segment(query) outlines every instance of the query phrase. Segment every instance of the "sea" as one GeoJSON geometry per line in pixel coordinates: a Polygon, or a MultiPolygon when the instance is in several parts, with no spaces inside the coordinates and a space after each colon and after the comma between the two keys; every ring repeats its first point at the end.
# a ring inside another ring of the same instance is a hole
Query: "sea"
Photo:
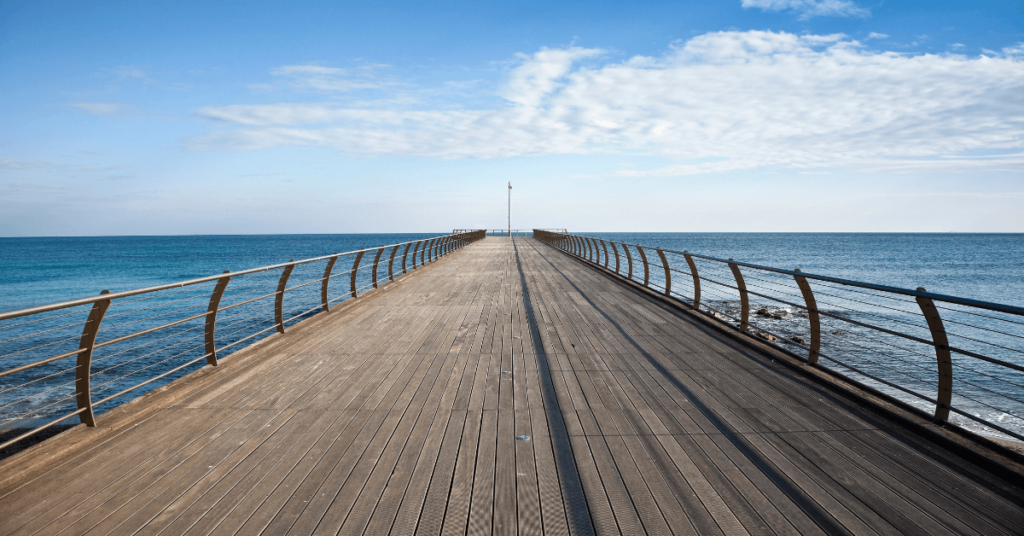
{"type": "MultiPolygon", "coordinates": [[[[588,236],[668,250],[683,251],[773,267],[909,289],[923,287],[931,292],[1024,307],[1024,234],[811,233],[580,233],[588,236]]],[[[51,237],[29,238],[0,238],[0,312],[97,295],[102,289],[115,292],[164,284],[296,260],[431,237],[446,233],[396,234],[51,237]]],[[[984,384],[972,392],[973,411],[1024,435],[1024,382],[1020,374],[1005,375],[999,368],[983,368],[971,380],[984,384]]],[[[7,378],[0,378],[0,429],[18,422],[15,401],[25,393],[7,378]]],[[[1021,355],[1024,320],[1018,325],[994,326],[1010,335],[1009,350],[997,350],[998,358],[1024,365],[1021,355]]],[[[766,314],[782,332],[795,333],[807,322],[790,307],[774,307],[766,314]]],[[[913,373],[914,368],[934,368],[934,357],[916,360],[902,370],[864,365],[874,375],[913,373]]],[[[706,292],[705,301],[720,308],[726,316],[738,306],[735,301],[706,292]]],[[[0,345],[0,371],[25,363],[30,353],[7,356],[0,345]]],[[[16,335],[19,327],[0,332],[0,344],[16,335]]],[[[140,392],[153,389],[181,375],[176,373],[140,392]]],[[[882,381],[883,392],[906,398],[898,389],[887,389],[882,381]]],[[[987,329],[994,320],[982,320],[977,324],[987,329]]],[[[46,387],[44,378],[34,388],[46,387]]],[[[46,418],[44,411],[33,417],[46,418]]]]}

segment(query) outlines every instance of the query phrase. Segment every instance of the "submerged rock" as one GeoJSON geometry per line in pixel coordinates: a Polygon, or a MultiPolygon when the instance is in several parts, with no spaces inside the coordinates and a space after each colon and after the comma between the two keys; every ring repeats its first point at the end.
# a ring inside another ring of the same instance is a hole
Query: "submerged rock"
{"type": "Polygon", "coordinates": [[[798,336],[794,336],[789,338],[789,340],[793,342],[801,344],[805,344],[806,340],[802,337],[798,336]]]}

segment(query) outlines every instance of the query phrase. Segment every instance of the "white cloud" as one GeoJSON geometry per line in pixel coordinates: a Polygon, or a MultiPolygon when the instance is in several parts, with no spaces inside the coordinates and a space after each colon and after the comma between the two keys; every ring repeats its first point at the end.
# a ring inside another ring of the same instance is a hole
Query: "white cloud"
{"type": "Polygon", "coordinates": [[[807,19],[819,16],[827,16],[848,17],[852,16],[865,17],[870,15],[870,10],[858,6],[850,0],[741,0],[742,8],[756,8],[768,11],[793,11],[799,13],[801,19],[807,19]]]}
{"type": "MultiPolygon", "coordinates": [[[[353,70],[312,65],[292,65],[278,68],[271,71],[272,75],[287,79],[289,84],[293,87],[301,89],[309,89],[326,92],[344,92],[361,89],[377,88],[385,85],[375,77],[376,71],[384,66],[376,65],[362,66],[353,70]]],[[[272,86],[260,85],[253,89],[267,90],[272,86]]]]}
{"type": "Polygon", "coordinates": [[[890,35],[880,33],[872,32],[870,32],[869,37],[868,35],[867,39],[888,39],[890,35]]]}
{"type": "Polygon", "coordinates": [[[573,47],[566,49],[552,49],[544,48],[531,56],[519,55],[523,61],[511,74],[501,95],[508,100],[524,106],[537,106],[550,94],[560,87],[564,77],[570,70],[574,62],[585,58],[597,56],[604,52],[600,50],[573,47]]]}
{"type": "Polygon", "coordinates": [[[677,164],[655,171],[621,171],[621,175],[676,175],[781,166],[805,170],[841,166],[902,169],[1021,168],[1020,155],[963,160],[971,151],[1010,152],[1024,148],[1024,117],[1019,96],[1024,94],[1024,63],[1007,52],[1002,56],[969,58],[959,55],[910,55],[870,50],[842,35],[823,36],[753,31],[708,33],[676,45],[660,57],[640,57],[588,67],[575,67],[575,61],[600,55],[595,49],[543,49],[513,67],[501,92],[508,106],[481,110],[349,108],[332,103],[290,103],[205,107],[197,115],[218,121],[227,128],[188,140],[189,148],[247,150],[299,145],[332,147],[346,154],[366,156],[395,155],[444,158],[482,158],[548,154],[639,154],[675,158],[677,164]]]}
{"type": "Polygon", "coordinates": [[[71,106],[80,109],[90,114],[102,116],[117,115],[126,111],[130,108],[123,103],[113,102],[77,102],[69,104],[71,106]]]}

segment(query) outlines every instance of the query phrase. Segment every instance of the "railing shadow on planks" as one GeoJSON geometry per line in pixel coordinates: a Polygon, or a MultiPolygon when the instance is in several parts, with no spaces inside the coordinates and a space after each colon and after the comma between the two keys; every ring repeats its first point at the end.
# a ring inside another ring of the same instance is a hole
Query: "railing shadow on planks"
{"type": "Polygon", "coordinates": [[[335,305],[458,250],[486,236],[485,230],[459,230],[449,235],[324,256],[112,294],[105,290],[98,296],[0,313],[0,435],[0,451],[77,415],[86,426],[96,426],[96,408],[114,401],[125,402],[128,394],[138,395],[206,364],[215,368],[222,357],[270,336],[335,305]],[[347,289],[332,296],[329,291],[331,279],[348,276],[347,289]],[[334,271],[337,261],[352,258],[348,271],[334,271]],[[359,271],[365,255],[373,255],[372,269],[359,271]],[[272,315],[266,306],[273,300],[272,315]]]}
{"type": "Polygon", "coordinates": [[[920,413],[938,423],[949,423],[989,437],[1024,441],[1024,308],[927,292],[925,288],[904,289],[758,265],[751,263],[567,233],[534,230],[534,237],[554,247],[681,302],[737,330],[756,336],[810,365],[823,366],[839,376],[920,413]]]}

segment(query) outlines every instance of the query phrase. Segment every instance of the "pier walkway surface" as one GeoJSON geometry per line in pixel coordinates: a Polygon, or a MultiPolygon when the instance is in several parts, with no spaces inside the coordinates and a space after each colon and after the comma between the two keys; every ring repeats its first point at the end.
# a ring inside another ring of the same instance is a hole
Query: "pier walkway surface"
{"type": "Polygon", "coordinates": [[[0,534],[771,534],[1018,534],[1024,532],[1024,490],[904,428],[881,412],[714,330],[681,310],[536,240],[491,237],[233,357],[110,412],[96,428],[77,427],[19,455],[19,474],[0,475],[0,534]]]}

